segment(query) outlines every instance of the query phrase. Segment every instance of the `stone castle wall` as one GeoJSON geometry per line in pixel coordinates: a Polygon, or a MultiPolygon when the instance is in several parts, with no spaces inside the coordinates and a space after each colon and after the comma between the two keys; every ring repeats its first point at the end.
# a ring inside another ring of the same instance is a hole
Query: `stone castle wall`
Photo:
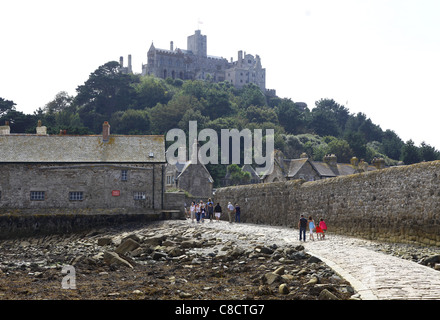
{"type": "Polygon", "coordinates": [[[215,202],[220,202],[221,206],[226,209],[228,201],[239,204],[241,208],[241,221],[251,223],[289,226],[297,228],[299,218],[302,213],[307,217],[312,216],[316,222],[321,218],[325,220],[331,232],[370,239],[405,243],[414,242],[423,244],[440,246],[440,160],[407,166],[389,168],[376,171],[310,182],[299,180],[222,188],[216,191],[215,202]]]}

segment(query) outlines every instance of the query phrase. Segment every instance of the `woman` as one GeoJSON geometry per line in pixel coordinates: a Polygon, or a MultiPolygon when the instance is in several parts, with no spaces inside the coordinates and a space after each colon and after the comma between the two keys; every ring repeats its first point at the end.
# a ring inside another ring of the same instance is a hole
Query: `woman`
{"type": "Polygon", "coordinates": [[[194,200],[191,204],[190,209],[190,216],[192,220],[192,223],[194,223],[195,215],[195,203],[194,200]]]}
{"type": "Polygon", "coordinates": [[[200,221],[200,205],[201,204],[197,203],[195,204],[196,218],[197,223],[201,222],[200,221]]]}
{"type": "Polygon", "coordinates": [[[222,212],[222,209],[219,203],[218,202],[214,209],[215,215],[217,221],[218,223],[222,212]]]}
{"type": "Polygon", "coordinates": [[[313,231],[315,228],[315,224],[313,219],[312,216],[309,216],[308,222],[309,226],[309,239],[314,241],[313,232],[313,231]]]}

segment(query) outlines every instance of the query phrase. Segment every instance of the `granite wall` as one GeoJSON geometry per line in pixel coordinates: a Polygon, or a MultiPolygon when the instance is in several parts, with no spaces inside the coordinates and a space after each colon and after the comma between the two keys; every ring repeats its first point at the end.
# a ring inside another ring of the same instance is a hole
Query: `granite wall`
{"type": "Polygon", "coordinates": [[[239,203],[241,207],[241,221],[260,224],[279,225],[297,227],[299,217],[302,213],[307,217],[312,216],[316,222],[321,218],[325,220],[331,232],[370,239],[407,243],[412,242],[440,246],[440,161],[435,161],[406,166],[395,167],[364,173],[310,182],[299,180],[222,188],[216,191],[215,202],[219,202],[225,209],[228,201],[239,203]]]}

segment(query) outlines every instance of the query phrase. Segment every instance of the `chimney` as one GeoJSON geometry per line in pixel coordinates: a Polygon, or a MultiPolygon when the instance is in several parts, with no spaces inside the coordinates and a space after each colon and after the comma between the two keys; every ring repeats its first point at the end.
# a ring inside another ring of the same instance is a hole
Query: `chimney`
{"type": "Polygon", "coordinates": [[[337,157],[333,154],[329,155],[326,155],[323,160],[323,161],[331,167],[336,168],[337,166],[337,157]]]}
{"type": "Polygon", "coordinates": [[[108,122],[109,121],[105,121],[103,124],[103,130],[102,134],[103,138],[103,142],[107,142],[109,140],[110,132],[110,126],[108,122]]]}
{"type": "Polygon", "coordinates": [[[173,51],[174,50],[173,45],[173,41],[171,41],[170,44],[170,50],[173,51]]]}
{"type": "Polygon", "coordinates": [[[353,168],[356,169],[358,168],[359,162],[358,158],[356,157],[352,157],[350,161],[353,168]]]}
{"type": "Polygon", "coordinates": [[[382,158],[374,158],[372,161],[373,165],[375,166],[377,170],[384,169],[385,167],[385,160],[382,158]]]}
{"type": "Polygon", "coordinates": [[[122,69],[123,65],[123,58],[124,57],[120,56],[120,66],[122,69]]]}
{"type": "Polygon", "coordinates": [[[42,124],[41,120],[38,120],[38,124],[36,130],[36,134],[39,135],[46,135],[47,133],[47,128],[46,126],[42,126],[42,124]]]}
{"type": "Polygon", "coordinates": [[[5,121],[5,125],[4,126],[0,126],[0,135],[6,135],[10,134],[10,130],[9,121],[5,121]]]}
{"type": "Polygon", "coordinates": [[[367,172],[368,170],[368,163],[363,160],[364,159],[361,159],[358,166],[359,167],[359,171],[362,172],[367,172]]]}
{"type": "Polygon", "coordinates": [[[131,73],[132,73],[132,59],[131,55],[132,54],[128,55],[128,72],[131,73]]]}

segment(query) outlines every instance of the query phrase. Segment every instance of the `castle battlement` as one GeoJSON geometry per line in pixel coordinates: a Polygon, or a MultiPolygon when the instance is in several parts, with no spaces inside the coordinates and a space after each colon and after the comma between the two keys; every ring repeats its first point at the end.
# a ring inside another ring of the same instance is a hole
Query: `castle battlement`
{"type": "Polygon", "coordinates": [[[170,49],[161,49],[157,48],[152,44],[148,52],[148,63],[142,65],[142,75],[153,75],[162,79],[170,78],[174,79],[178,78],[184,80],[204,80],[208,78],[212,81],[217,82],[227,81],[239,88],[252,83],[256,85],[264,92],[266,91],[266,69],[261,67],[261,60],[258,55],[254,56],[242,51],[238,51],[238,61],[229,61],[222,57],[207,55],[207,36],[201,34],[201,30],[196,30],[195,33],[187,38],[187,49],[174,48],[174,43],[170,41],[170,49]]]}

